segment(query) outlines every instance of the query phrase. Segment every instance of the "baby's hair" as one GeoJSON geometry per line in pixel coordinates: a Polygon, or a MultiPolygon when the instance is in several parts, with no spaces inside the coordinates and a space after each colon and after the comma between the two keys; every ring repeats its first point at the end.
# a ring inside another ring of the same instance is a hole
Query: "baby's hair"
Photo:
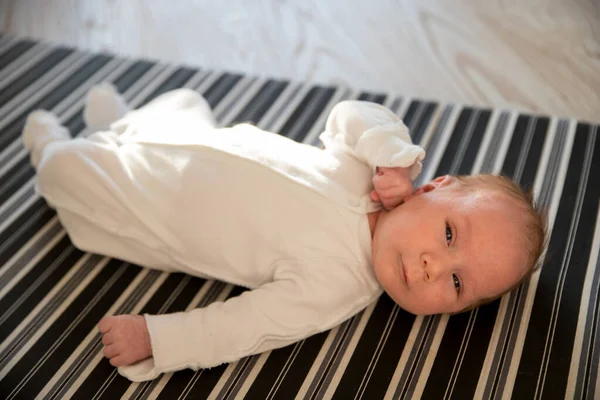
{"type": "Polygon", "coordinates": [[[496,190],[508,196],[512,199],[516,201],[518,207],[522,209],[524,218],[523,229],[523,236],[526,247],[527,255],[526,273],[517,283],[502,293],[491,298],[481,299],[460,312],[467,311],[491,302],[499,298],[517,288],[524,282],[530,278],[534,272],[540,268],[542,255],[547,247],[547,242],[548,238],[546,222],[543,210],[540,210],[534,199],[534,195],[532,190],[525,190],[518,184],[509,178],[502,176],[487,174],[481,174],[469,176],[455,176],[458,183],[463,188],[469,190],[496,190]]]}

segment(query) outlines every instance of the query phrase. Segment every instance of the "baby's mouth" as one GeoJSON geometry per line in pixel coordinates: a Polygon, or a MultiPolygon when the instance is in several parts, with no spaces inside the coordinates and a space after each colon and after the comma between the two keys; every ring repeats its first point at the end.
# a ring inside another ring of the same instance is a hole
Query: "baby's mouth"
{"type": "Polygon", "coordinates": [[[403,279],[404,283],[408,286],[408,279],[404,263],[401,256],[399,256],[399,261],[403,279]]]}

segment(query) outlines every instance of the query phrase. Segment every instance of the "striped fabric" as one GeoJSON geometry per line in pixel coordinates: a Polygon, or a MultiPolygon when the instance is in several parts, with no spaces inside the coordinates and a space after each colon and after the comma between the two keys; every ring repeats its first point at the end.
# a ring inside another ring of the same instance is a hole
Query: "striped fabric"
{"type": "Polygon", "coordinates": [[[148,399],[306,399],[472,399],[600,398],[599,270],[600,226],[598,219],[600,191],[600,143],[597,125],[572,120],[424,101],[389,94],[361,93],[348,88],[310,85],[121,58],[0,36],[0,399],[148,399]],[[198,307],[242,293],[243,289],[215,281],[207,281],[185,275],[162,273],[75,250],[54,214],[33,191],[34,172],[19,139],[26,115],[37,107],[54,111],[74,135],[85,134],[82,111],[85,93],[94,83],[113,82],[133,106],[140,106],[164,92],[183,86],[203,93],[224,125],[244,121],[315,146],[330,109],[340,100],[357,98],[384,104],[397,112],[411,129],[414,141],[426,148],[428,155],[420,181],[424,182],[440,174],[488,172],[507,174],[532,190],[549,214],[551,236],[547,261],[530,282],[500,300],[473,311],[455,316],[415,317],[398,308],[387,296],[336,328],[287,347],[208,370],[177,372],[137,385],[121,377],[102,355],[96,324],[105,315],[124,313],[168,313],[198,307]]]}

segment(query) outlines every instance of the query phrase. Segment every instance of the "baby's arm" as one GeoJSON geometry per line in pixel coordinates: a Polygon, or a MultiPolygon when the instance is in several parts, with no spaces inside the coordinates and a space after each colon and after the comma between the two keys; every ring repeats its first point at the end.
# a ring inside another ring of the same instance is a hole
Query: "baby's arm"
{"type": "MultiPolygon", "coordinates": [[[[138,324],[139,316],[127,316],[107,319],[99,328],[106,331],[102,342],[115,344],[119,340],[121,353],[111,358],[112,365],[120,365],[119,373],[134,381],[142,381],[152,379],[162,373],[184,369],[210,368],[221,364],[238,360],[244,357],[284,346],[331,328],[355,314],[377,298],[380,293],[379,289],[359,277],[348,264],[334,260],[324,260],[319,262],[291,263],[277,269],[274,281],[223,302],[216,302],[206,307],[184,312],[162,315],[145,315],[152,356],[148,357],[148,345],[144,343],[146,332],[138,324]],[[120,325],[126,329],[118,336],[109,336],[115,326],[120,325]],[[337,280],[335,288],[330,285],[333,277],[337,280]],[[134,359],[144,360],[133,364],[127,362],[134,359]]],[[[105,348],[108,357],[114,354],[105,348]]]]}
{"type": "Polygon", "coordinates": [[[328,118],[325,131],[320,136],[326,150],[347,153],[357,158],[369,166],[373,173],[373,181],[374,189],[370,197],[375,201],[380,201],[386,209],[400,204],[405,196],[412,193],[412,180],[420,173],[425,152],[420,146],[413,144],[407,128],[397,115],[387,108],[375,103],[359,101],[344,101],[335,106],[328,118]]]}

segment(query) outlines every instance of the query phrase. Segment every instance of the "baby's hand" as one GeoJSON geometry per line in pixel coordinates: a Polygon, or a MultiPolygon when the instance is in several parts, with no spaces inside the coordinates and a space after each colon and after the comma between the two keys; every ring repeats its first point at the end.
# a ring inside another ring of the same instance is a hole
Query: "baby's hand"
{"type": "Polygon", "coordinates": [[[384,208],[389,210],[398,205],[403,203],[405,197],[413,193],[412,183],[410,177],[410,168],[404,168],[400,167],[392,168],[386,168],[378,167],[376,175],[373,178],[374,189],[371,193],[372,201],[381,202],[384,208]]]}
{"type": "Polygon", "coordinates": [[[145,319],[142,315],[121,315],[119,316],[112,316],[103,318],[98,325],[99,331],[103,334],[102,338],[102,342],[105,347],[103,352],[105,357],[109,358],[111,365],[117,367],[128,365],[151,356],[152,352],[149,335],[145,319]]]}

